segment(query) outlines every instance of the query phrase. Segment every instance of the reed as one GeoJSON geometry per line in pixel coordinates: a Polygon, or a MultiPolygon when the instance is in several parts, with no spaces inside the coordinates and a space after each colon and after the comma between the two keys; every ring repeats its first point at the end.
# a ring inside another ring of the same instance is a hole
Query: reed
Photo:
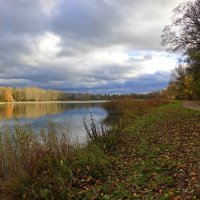
{"type": "Polygon", "coordinates": [[[58,158],[58,159],[64,157],[69,156],[70,152],[73,146],[70,143],[70,139],[68,133],[68,128],[60,125],[59,126],[49,121],[47,128],[40,131],[40,133],[36,133],[30,125],[26,124],[20,124],[19,122],[15,125],[14,130],[10,130],[10,128],[6,127],[1,131],[0,136],[0,179],[3,180],[11,179],[11,178],[23,173],[31,172],[37,162],[46,155],[52,155],[58,158]]]}
{"type": "Polygon", "coordinates": [[[167,101],[169,100],[160,98],[156,99],[140,100],[136,100],[130,97],[127,97],[120,99],[105,103],[103,106],[108,112],[110,116],[118,115],[118,117],[122,117],[125,116],[130,115],[139,111],[146,110],[144,109],[160,105],[169,102],[167,101]]]}
{"type": "MultiPolygon", "coordinates": [[[[0,135],[0,199],[63,199],[76,195],[75,189],[80,187],[84,178],[87,179],[92,177],[93,180],[105,177],[105,174],[108,162],[108,158],[95,142],[90,140],[87,144],[82,145],[77,142],[71,142],[69,135],[69,127],[56,124],[50,120],[47,127],[38,133],[37,134],[30,125],[17,123],[12,131],[7,125],[3,130],[2,128],[0,135]]],[[[95,128],[95,121],[91,130],[94,132],[95,128]]]]}
{"type": "Polygon", "coordinates": [[[98,139],[99,138],[105,137],[109,132],[110,126],[105,126],[101,121],[100,123],[100,127],[98,127],[95,121],[95,118],[91,112],[90,113],[90,124],[88,125],[86,121],[86,118],[83,118],[83,124],[88,137],[89,137],[90,140],[94,141],[98,139]]]}

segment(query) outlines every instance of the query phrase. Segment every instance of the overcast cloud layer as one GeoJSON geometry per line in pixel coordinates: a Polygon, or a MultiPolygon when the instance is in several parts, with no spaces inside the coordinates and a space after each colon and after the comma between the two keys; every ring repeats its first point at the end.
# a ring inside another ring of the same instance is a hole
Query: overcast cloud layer
{"type": "Polygon", "coordinates": [[[166,87],[169,77],[170,70],[176,66],[176,56],[167,54],[160,44],[160,37],[163,27],[169,23],[169,19],[172,14],[172,9],[176,7],[182,0],[170,0],[166,1],[160,0],[72,0],[7,0],[0,3],[0,85],[21,87],[28,86],[33,86],[71,91],[113,93],[147,92],[164,88],[166,87]]]}

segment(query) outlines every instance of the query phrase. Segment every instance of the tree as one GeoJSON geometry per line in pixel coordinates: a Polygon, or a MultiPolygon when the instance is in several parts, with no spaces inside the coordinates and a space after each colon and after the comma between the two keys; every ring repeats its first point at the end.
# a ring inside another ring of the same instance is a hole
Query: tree
{"type": "Polygon", "coordinates": [[[6,102],[13,102],[13,97],[11,89],[7,88],[6,88],[4,92],[4,97],[6,102]]]}
{"type": "Polygon", "coordinates": [[[186,63],[187,61],[188,67],[189,65],[188,70],[189,74],[193,77],[192,90],[193,88],[193,98],[196,100],[200,99],[200,52],[198,51],[189,51],[188,53],[188,57],[186,63]]]}
{"type": "Polygon", "coordinates": [[[169,96],[173,99],[183,99],[192,100],[193,98],[192,84],[193,80],[192,76],[189,75],[187,67],[184,66],[180,64],[176,69],[172,71],[170,80],[168,88],[168,92],[169,96]]]}
{"type": "Polygon", "coordinates": [[[195,0],[197,1],[188,1],[184,3],[182,3],[177,7],[173,10],[174,14],[173,16],[171,25],[167,25],[163,30],[162,39],[162,45],[164,45],[168,50],[172,51],[176,51],[181,50],[187,53],[188,51],[192,50],[199,51],[200,49],[200,0],[195,0]]]}
{"type": "MultiPolygon", "coordinates": [[[[176,52],[181,50],[184,55],[184,61],[187,66],[187,78],[183,81],[187,90],[183,93],[188,93],[189,97],[196,100],[200,99],[200,0],[191,1],[191,0],[181,4],[176,8],[174,9],[174,13],[171,25],[165,26],[162,36],[162,44],[170,51],[176,52]]],[[[169,83],[172,85],[168,88],[175,89],[171,86],[175,83],[178,84],[179,82],[177,78],[177,82],[169,83]]],[[[180,85],[176,86],[180,89],[180,85]]],[[[180,77],[178,78],[182,77],[180,73],[180,77]]],[[[179,91],[183,91],[182,89],[179,91]]]]}

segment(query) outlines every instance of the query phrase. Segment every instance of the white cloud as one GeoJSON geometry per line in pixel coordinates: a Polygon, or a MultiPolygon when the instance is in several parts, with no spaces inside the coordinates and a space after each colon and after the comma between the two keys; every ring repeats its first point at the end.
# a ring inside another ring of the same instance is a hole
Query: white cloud
{"type": "Polygon", "coordinates": [[[60,37],[52,33],[48,32],[45,33],[45,34],[41,36],[37,39],[36,38],[35,47],[37,51],[38,49],[38,54],[39,54],[45,57],[50,57],[55,56],[61,51],[61,47],[58,45],[62,42],[61,41],[60,37]]]}
{"type": "Polygon", "coordinates": [[[161,53],[156,53],[156,55],[152,54],[152,59],[150,60],[144,61],[143,66],[144,66],[143,73],[151,74],[155,73],[159,71],[164,71],[169,72],[173,69],[174,69],[177,64],[177,58],[173,56],[168,56],[168,55],[166,52],[164,55],[161,53]]]}
{"type": "Polygon", "coordinates": [[[61,51],[61,47],[59,46],[61,42],[61,41],[60,37],[52,33],[48,32],[47,32],[42,35],[35,38],[29,41],[30,43],[31,52],[28,53],[30,54],[23,54],[21,55],[21,59],[23,63],[31,66],[36,66],[41,67],[43,66],[39,66],[41,62],[42,63],[47,63],[51,60],[57,59],[56,57],[59,52],[61,51]]]}

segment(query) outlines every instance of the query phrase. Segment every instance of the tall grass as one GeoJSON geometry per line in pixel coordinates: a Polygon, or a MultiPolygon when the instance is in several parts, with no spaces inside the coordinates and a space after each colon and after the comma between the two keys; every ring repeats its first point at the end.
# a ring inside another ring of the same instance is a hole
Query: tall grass
{"type": "MultiPolygon", "coordinates": [[[[74,190],[82,190],[83,181],[90,178],[93,180],[105,177],[105,173],[108,162],[108,158],[93,140],[87,144],[83,145],[70,141],[68,127],[62,126],[49,121],[48,126],[37,134],[30,125],[17,123],[13,130],[6,126],[0,133],[0,199],[71,199],[78,195],[74,190]]],[[[96,126],[94,120],[92,130],[92,131],[96,130],[94,126],[96,126]]]]}
{"type": "Polygon", "coordinates": [[[98,139],[98,138],[105,137],[109,132],[109,128],[111,128],[107,125],[106,127],[101,121],[100,124],[100,129],[97,125],[95,121],[95,119],[92,113],[90,111],[90,124],[88,125],[86,121],[86,118],[83,118],[83,124],[86,132],[90,140],[94,141],[98,139]]]}
{"type": "Polygon", "coordinates": [[[30,125],[17,123],[14,128],[14,130],[10,130],[9,127],[5,128],[1,131],[0,136],[0,179],[6,180],[16,176],[20,174],[32,171],[38,161],[46,155],[52,155],[58,158],[58,159],[64,157],[69,156],[69,154],[72,149],[72,145],[70,145],[70,139],[68,135],[68,128],[63,126],[59,126],[49,121],[47,129],[42,129],[40,133],[36,133],[30,125]]]}
{"type": "Polygon", "coordinates": [[[124,99],[113,100],[115,101],[108,102],[103,105],[106,110],[108,111],[109,115],[112,115],[125,116],[125,115],[134,113],[138,111],[144,110],[144,109],[159,105],[163,103],[167,103],[169,101],[166,99],[157,99],[139,100],[135,100],[131,98],[122,98],[124,99]]]}
{"type": "Polygon", "coordinates": [[[106,121],[113,124],[113,128],[114,127],[117,129],[122,128],[125,126],[126,126],[127,121],[131,116],[132,120],[134,116],[136,118],[139,116],[144,114],[145,112],[153,107],[163,104],[168,103],[168,100],[163,98],[154,99],[140,100],[136,100],[130,97],[127,97],[115,100],[106,103],[102,106],[106,109],[108,113],[108,117],[107,117],[106,121]]]}

